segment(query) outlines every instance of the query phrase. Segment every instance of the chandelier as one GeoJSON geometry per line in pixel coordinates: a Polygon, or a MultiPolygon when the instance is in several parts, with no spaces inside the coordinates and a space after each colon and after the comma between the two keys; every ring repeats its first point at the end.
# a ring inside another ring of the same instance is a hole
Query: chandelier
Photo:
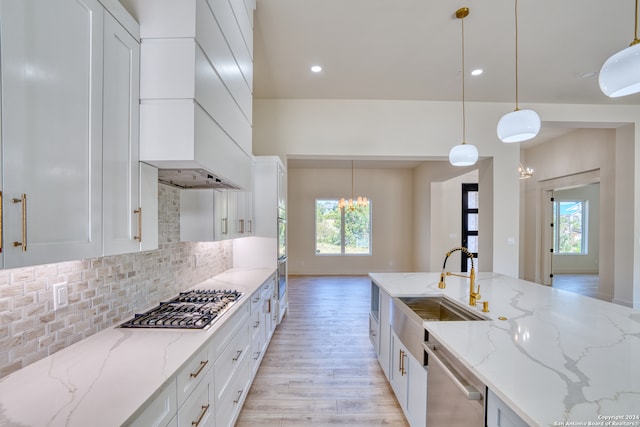
{"type": "Polygon", "coordinates": [[[354,162],[355,161],[351,160],[351,195],[350,199],[340,198],[338,206],[341,210],[347,208],[354,211],[357,207],[364,207],[368,205],[368,201],[367,197],[358,196],[356,199],[354,196],[354,162]]]}

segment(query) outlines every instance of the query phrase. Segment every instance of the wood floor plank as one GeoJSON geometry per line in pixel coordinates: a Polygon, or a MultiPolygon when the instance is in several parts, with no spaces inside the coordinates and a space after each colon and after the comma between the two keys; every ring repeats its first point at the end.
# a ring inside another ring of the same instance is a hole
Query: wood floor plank
{"type": "Polygon", "coordinates": [[[289,311],[275,332],[236,424],[239,427],[345,426],[356,427],[384,426],[409,427],[401,409],[379,365],[368,336],[369,328],[370,282],[367,276],[349,277],[290,276],[289,281],[289,311]]]}

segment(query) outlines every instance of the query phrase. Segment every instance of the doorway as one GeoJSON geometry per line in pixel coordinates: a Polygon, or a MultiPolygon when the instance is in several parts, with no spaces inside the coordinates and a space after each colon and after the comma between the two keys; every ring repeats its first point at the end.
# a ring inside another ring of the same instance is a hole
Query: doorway
{"type": "Polygon", "coordinates": [[[600,184],[597,182],[589,184],[547,191],[546,211],[550,218],[547,236],[545,240],[549,253],[547,262],[549,271],[544,277],[546,282],[551,286],[591,296],[597,293],[599,278],[600,244],[599,240],[600,232],[600,184]]]}

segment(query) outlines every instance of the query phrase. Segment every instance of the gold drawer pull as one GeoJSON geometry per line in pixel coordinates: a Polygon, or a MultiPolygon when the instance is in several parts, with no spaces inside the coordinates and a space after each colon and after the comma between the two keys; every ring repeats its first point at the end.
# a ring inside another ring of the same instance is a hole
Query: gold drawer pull
{"type": "Polygon", "coordinates": [[[208,410],[210,405],[208,404],[202,406],[200,415],[197,420],[192,422],[192,426],[194,427],[198,427],[198,426],[201,422],[206,414],[208,410]]]}
{"type": "Polygon", "coordinates": [[[244,350],[238,350],[236,356],[232,359],[234,362],[238,361],[243,351],[244,350]]]}
{"type": "Polygon", "coordinates": [[[142,209],[140,206],[139,208],[134,210],[133,213],[137,215],[137,222],[138,232],[136,236],[134,236],[134,240],[136,240],[140,242],[142,242],[142,209]]]}
{"type": "Polygon", "coordinates": [[[255,323],[254,328],[258,328],[260,324],[260,321],[259,320],[255,323]]]}
{"type": "Polygon", "coordinates": [[[240,390],[239,392],[238,390],[238,395],[237,399],[233,401],[234,404],[238,404],[240,400],[244,390],[240,390]]]}
{"type": "Polygon", "coordinates": [[[23,252],[27,252],[27,196],[23,193],[20,198],[13,198],[12,201],[14,203],[21,203],[22,207],[22,241],[20,242],[14,241],[13,244],[14,247],[20,247],[23,252]]]}
{"type": "Polygon", "coordinates": [[[194,373],[190,373],[190,378],[195,378],[201,373],[204,368],[208,363],[208,360],[204,361],[202,361],[200,362],[200,366],[196,372],[194,373]]]}

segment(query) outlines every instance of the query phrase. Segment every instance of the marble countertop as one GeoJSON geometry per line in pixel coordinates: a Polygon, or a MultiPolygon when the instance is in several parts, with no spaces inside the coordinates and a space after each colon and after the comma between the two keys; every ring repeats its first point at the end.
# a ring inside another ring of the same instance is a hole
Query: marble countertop
{"type": "Polygon", "coordinates": [[[236,289],[245,293],[244,297],[209,328],[205,330],[131,329],[113,327],[103,331],[28,366],[0,380],[0,426],[79,426],[120,426],[126,421],[174,375],[201,346],[205,344],[231,314],[244,304],[250,304],[249,296],[263,284],[275,270],[269,269],[232,269],[196,285],[193,289],[236,289]]]}
{"type": "MultiPolygon", "coordinates": [[[[487,321],[425,322],[427,330],[468,367],[493,391],[531,426],[600,425],[617,425],[640,426],[640,319],[640,312],[626,307],[493,273],[479,273],[477,282],[481,287],[482,301],[489,301],[489,313],[479,313],[491,319],[487,321]]],[[[468,306],[469,283],[466,278],[446,277],[447,289],[438,289],[439,273],[370,273],[372,280],[392,296],[443,295],[469,308],[480,312],[481,303],[475,309],[468,306]]]]}

